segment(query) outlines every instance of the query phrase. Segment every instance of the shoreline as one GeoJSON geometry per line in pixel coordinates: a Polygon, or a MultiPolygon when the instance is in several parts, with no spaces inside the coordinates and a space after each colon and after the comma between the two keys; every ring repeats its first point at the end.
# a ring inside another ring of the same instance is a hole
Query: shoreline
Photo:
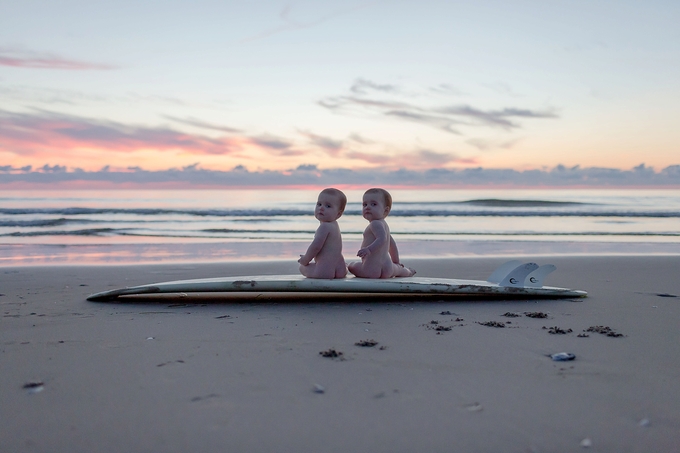
{"type": "MultiPolygon", "coordinates": [[[[161,262],[171,264],[191,264],[231,262],[276,261],[289,260],[295,262],[309,244],[309,240],[253,240],[249,241],[229,241],[161,243],[61,244],[0,244],[0,268],[22,266],[63,265],[152,265],[161,262]]],[[[521,256],[545,257],[560,256],[680,256],[680,242],[614,242],[556,241],[480,240],[413,240],[397,238],[400,254],[404,260],[433,258],[438,259],[493,258],[521,256]]],[[[360,247],[360,240],[345,240],[345,261],[359,260],[351,254],[360,247]]]]}
{"type": "MultiPolygon", "coordinates": [[[[376,300],[222,300],[194,303],[184,297],[157,302],[86,302],[87,295],[108,289],[163,281],[220,276],[297,273],[297,262],[283,261],[79,266],[63,265],[4,267],[0,269],[1,342],[0,407],[4,422],[0,428],[0,443],[9,451],[135,452],[158,451],[347,452],[475,451],[544,452],[582,451],[589,442],[594,452],[674,451],[680,441],[680,400],[676,379],[680,372],[680,330],[676,329],[680,313],[680,256],[517,256],[543,264],[554,263],[558,269],[546,279],[546,285],[587,290],[586,299],[482,301],[451,299],[421,301],[383,298],[376,300]],[[547,355],[560,352],[575,353],[574,361],[554,362],[547,355]],[[608,336],[587,329],[607,326],[622,337],[608,336]],[[355,343],[370,340],[378,342],[375,347],[359,347],[355,343]],[[323,357],[320,353],[332,350],[344,353],[338,357],[323,357]],[[546,313],[547,319],[530,318],[526,313],[546,313]],[[549,334],[551,327],[560,327],[566,334],[549,334]],[[505,328],[486,327],[489,322],[503,323],[505,328]],[[438,324],[452,329],[436,331],[438,324]]],[[[506,257],[410,259],[419,276],[485,279],[506,257]]]]}

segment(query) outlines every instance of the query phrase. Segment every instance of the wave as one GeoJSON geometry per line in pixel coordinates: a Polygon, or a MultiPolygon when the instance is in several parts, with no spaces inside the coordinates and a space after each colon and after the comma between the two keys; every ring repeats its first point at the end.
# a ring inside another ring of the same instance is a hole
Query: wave
{"type": "Polygon", "coordinates": [[[25,220],[0,220],[0,227],[47,227],[62,226],[72,224],[97,223],[97,220],[83,219],[78,219],[59,218],[55,219],[47,219],[25,220]]]}
{"type": "Polygon", "coordinates": [[[675,218],[680,217],[680,212],[676,211],[553,211],[546,211],[526,210],[522,211],[512,210],[495,210],[455,211],[443,211],[413,210],[405,211],[395,210],[390,212],[390,217],[626,217],[637,218],[635,217],[650,218],[675,218]]]}
{"type": "Polygon", "coordinates": [[[277,230],[249,229],[227,229],[222,228],[218,229],[204,229],[200,230],[201,232],[212,233],[274,233],[281,234],[279,233],[292,234],[314,234],[314,230],[277,230]]]}
{"type": "Polygon", "coordinates": [[[133,208],[88,208],[74,207],[72,208],[0,208],[0,214],[11,215],[119,215],[138,215],[147,216],[170,215],[179,215],[227,217],[229,216],[238,217],[255,217],[260,216],[264,217],[275,216],[295,216],[312,215],[313,211],[309,210],[295,209],[255,209],[251,210],[229,209],[206,209],[202,210],[188,209],[133,208]]]}
{"type": "MultiPolygon", "coordinates": [[[[177,209],[69,208],[0,208],[0,215],[10,216],[21,215],[88,216],[111,216],[122,215],[143,216],[149,218],[165,215],[201,217],[226,217],[268,220],[274,217],[313,217],[313,211],[298,209],[211,209],[207,210],[177,209]]],[[[487,217],[491,216],[510,217],[630,217],[659,218],[680,218],[680,211],[595,209],[515,209],[518,205],[506,205],[498,209],[461,209],[449,204],[452,209],[395,209],[389,213],[391,217],[487,217]]],[[[83,222],[96,220],[58,218],[60,219],[41,219],[21,221],[4,219],[0,220],[0,226],[48,226],[49,222],[83,222]],[[11,225],[11,222],[27,222],[22,224],[11,225]]],[[[345,215],[361,215],[361,209],[346,209],[345,215]]],[[[532,206],[538,208],[549,206],[544,203],[532,206]]]]}
{"type": "Polygon", "coordinates": [[[66,230],[62,230],[21,232],[14,232],[0,235],[0,237],[26,237],[49,236],[110,236],[118,234],[123,234],[122,231],[111,228],[95,228],[91,229],[75,230],[70,231],[66,230]]]}
{"type": "MultiPolygon", "coordinates": [[[[199,239],[222,238],[235,238],[244,239],[244,235],[251,235],[256,238],[276,236],[277,237],[289,237],[293,235],[314,235],[314,230],[272,230],[250,229],[208,229],[192,231],[170,232],[148,231],[150,232],[124,230],[111,228],[92,228],[94,229],[18,232],[0,234],[1,237],[97,236],[105,237],[122,236],[165,238],[190,238],[199,239]]],[[[420,232],[410,231],[401,233],[392,233],[396,237],[404,236],[441,237],[475,236],[520,237],[539,237],[554,236],[575,237],[592,236],[605,237],[609,236],[624,237],[680,237],[680,232],[595,232],[591,231],[575,232],[545,231],[527,231],[517,232],[507,231],[471,232],[467,231],[455,232],[420,232]]],[[[361,235],[362,231],[344,231],[343,235],[361,235]]]]}
{"type": "Polygon", "coordinates": [[[467,205],[489,207],[537,207],[582,206],[597,205],[593,203],[589,203],[565,201],[531,200],[493,199],[472,199],[474,200],[458,201],[426,202],[399,202],[399,205],[467,205]]]}

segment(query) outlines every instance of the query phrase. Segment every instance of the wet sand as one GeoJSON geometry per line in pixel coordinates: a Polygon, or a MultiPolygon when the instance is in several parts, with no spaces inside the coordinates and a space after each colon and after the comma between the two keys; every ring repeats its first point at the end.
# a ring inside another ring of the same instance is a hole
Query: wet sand
{"type": "MultiPolygon", "coordinates": [[[[114,288],[161,281],[233,275],[296,273],[295,262],[257,262],[193,265],[0,267],[0,446],[6,452],[161,452],[212,451],[287,452],[381,452],[448,451],[563,452],[680,451],[680,285],[678,256],[542,257],[536,262],[557,264],[557,271],[546,279],[546,285],[588,290],[586,299],[486,301],[458,299],[304,299],[291,301],[267,297],[231,301],[212,299],[195,300],[174,296],[158,301],[87,302],[88,294],[114,288]],[[562,352],[576,354],[573,361],[555,362],[547,355],[562,352]],[[528,317],[529,313],[545,313],[547,317],[528,317]]],[[[409,260],[420,276],[485,279],[505,258],[409,260]]]]}

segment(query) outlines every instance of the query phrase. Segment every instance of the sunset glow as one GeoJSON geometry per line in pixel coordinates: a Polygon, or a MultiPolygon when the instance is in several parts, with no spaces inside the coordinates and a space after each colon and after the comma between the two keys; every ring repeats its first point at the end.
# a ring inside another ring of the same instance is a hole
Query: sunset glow
{"type": "MultiPolygon", "coordinates": [[[[353,1],[341,6],[334,2],[268,0],[257,5],[204,0],[169,4],[160,14],[152,3],[121,1],[106,7],[77,2],[65,5],[47,4],[37,10],[19,1],[4,7],[0,20],[0,187],[66,184],[43,176],[57,172],[69,174],[69,186],[132,184],[124,178],[97,179],[100,173],[138,173],[140,185],[148,172],[189,171],[270,173],[291,176],[304,169],[385,172],[471,169],[552,172],[557,169],[610,169],[621,174],[640,174],[639,167],[656,175],[654,185],[673,185],[680,159],[680,131],[677,127],[680,41],[674,31],[680,11],[677,3],[663,0],[642,3],[626,0],[615,9],[604,1],[549,4],[486,1],[463,5],[443,2],[353,1]],[[118,33],[122,27],[129,31],[123,40],[118,33]]],[[[618,178],[621,185],[640,183],[618,178]]]]}

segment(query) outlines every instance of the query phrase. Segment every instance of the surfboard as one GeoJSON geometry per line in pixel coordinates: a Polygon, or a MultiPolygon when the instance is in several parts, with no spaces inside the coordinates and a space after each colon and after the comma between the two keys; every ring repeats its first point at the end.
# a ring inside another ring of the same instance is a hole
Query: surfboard
{"type": "Polygon", "coordinates": [[[343,279],[313,279],[298,275],[269,275],[224,277],[171,281],[104,291],[90,295],[86,300],[93,301],[110,301],[122,296],[133,296],[155,294],[188,293],[223,293],[226,298],[231,293],[276,293],[280,294],[293,293],[313,293],[353,295],[399,294],[450,296],[469,296],[479,298],[562,298],[587,297],[586,291],[547,286],[543,286],[543,279],[556,268],[552,265],[539,266],[534,263],[519,264],[512,262],[499,267],[486,281],[445,278],[414,277],[385,279],[364,279],[351,276],[343,279]]]}

